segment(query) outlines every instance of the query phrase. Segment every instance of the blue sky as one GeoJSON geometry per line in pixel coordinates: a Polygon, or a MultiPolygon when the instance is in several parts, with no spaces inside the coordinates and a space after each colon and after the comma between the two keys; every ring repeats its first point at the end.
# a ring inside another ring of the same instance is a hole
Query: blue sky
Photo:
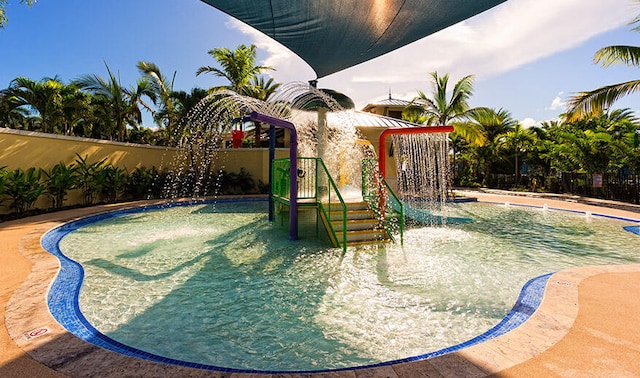
{"type": "MultiPolygon", "coordinates": [[[[482,14],[384,56],[321,79],[318,87],[335,89],[349,95],[359,108],[387,96],[390,89],[394,97],[411,100],[418,90],[430,92],[429,72],[450,73],[452,82],[468,74],[475,74],[473,105],[507,109],[517,119],[526,124],[553,119],[564,111],[563,104],[571,94],[605,85],[639,78],[637,69],[626,67],[603,68],[591,62],[594,52],[604,46],[618,44],[639,45],[639,32],[633,32],[628,24],[640,11],[640,3],[632,0],[510,0],[482,14]]],[[[106,75],[105,63],[120,76],[123,85],[133,85],[139,75],[135,66],[139,60],[155,62],[167,76],[176,73],[175,89],[181,90],[225,84],[211,75],[194,76],[199,66],[216,64],[206,51],[216,47],[235,47],[241,43],[258,45],[260,63],[277,68],[272,74],[278,82],[305,81],[315,78],[315,74],[303,61],[275,42],[198,0],[134,0],[130,1],[40,0],[32,9],[20,4],[18,0],[10,0],[7,9],[9,24],[0,33],[0,87],[5,88],[17,75],[36,79],[57,75],[66,82],[84,74],[106,75]]],[[[616,107],[637,109],[638,96],[633,95],[619,102],[616,107]]]]}

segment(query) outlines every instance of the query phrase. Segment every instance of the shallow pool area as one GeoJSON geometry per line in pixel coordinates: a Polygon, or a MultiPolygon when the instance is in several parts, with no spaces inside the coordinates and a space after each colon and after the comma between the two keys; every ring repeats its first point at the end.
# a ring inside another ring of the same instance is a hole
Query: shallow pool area
{"type": "Polygon", "coordinates": [[[79,310],[98,331],[119,343],[160,356],[190,362],[244,370],[305,371],[354,367],[419,356],[472,339],[499,323],[508,314],[524,284],[531,278],[573,266],[632,263],[640,260],[640,250],[633,246],[638,237],[621,229],[628,221],[555,211],[495,205],[461,204],[450,211],[474,219],[473,223],[458,226],[413,228],[406,233],[404,245],[349,248],[345,255],[313,238],[289,241],[285,232],[273,228],[266,220],[266,202],[218,203],[124,212],[113,217],[100,216],[69,227],[59,244],[60,251],[84,267],[84,283],[80,293],[79,310]]]}

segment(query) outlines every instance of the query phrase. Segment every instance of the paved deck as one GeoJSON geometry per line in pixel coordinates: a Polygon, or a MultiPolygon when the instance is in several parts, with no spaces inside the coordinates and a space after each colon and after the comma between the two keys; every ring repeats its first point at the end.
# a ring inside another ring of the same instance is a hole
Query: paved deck
{"type": "MultiPolygon", "coordinates": [[[[528,321],[514,330],[493,340],[436,358],[379,368],[319,374],[325,377],[569,377],[640,377],[640,264],[633,265],[575,268],[555,273],[548,282],[542,304],[528,321]]],[[[0,224],[0,319],[3,325],[0,329],[0,377],[34,377],[89,376],[114,377],[194,376],[213,377],[220,376],[247,377],[256,375],[223,373],[191,369],[130,358],[94,346],[78,339],[59,326],[49,313],[46,303],[47,290],[59,267],[57,260],[40,247],[39,239],[43,233],[60,223],[97,213],[141,204],[137,203],[104,206],[67,211],[0,224]],[[46,328],[46,334],[28,339],[27,333],[46,328]]],[[[536,205],[606,214],[625,218],[640,219],[640,209],[633,206],[600,202],[609,207],[595,207],[575,198],[554,199],[522,195],[509,197],[498,193],[467,192],[481,201],[536,205]]]]}

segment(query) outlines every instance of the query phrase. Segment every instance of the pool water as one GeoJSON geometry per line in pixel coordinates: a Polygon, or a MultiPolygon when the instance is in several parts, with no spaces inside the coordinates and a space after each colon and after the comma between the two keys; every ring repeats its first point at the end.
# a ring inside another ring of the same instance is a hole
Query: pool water
{"type": "Polygon", "coordinates": [[[155,211],[142,211],[89,224],[68,234],[60,242],[60,251],[83,266],[85,275],[79,299],[80,310],[96,329],[118,342],[154,354],[179,360],[238,369],[281,371],[299,371],[333,369],[366,365],[416,356],[464,342],[484,332],[500,322],[511,309],[523,285],[533,277],[575,266],[635,263],[640,261],[639,237],[622,229],[633,222],[558,211],[469,203],[451,206],[449,215],[473,218],[473,223],[440,227],[414,227],[405,232],[404,243],[349,248],[344,255],[341,249],[327,248],[326,243],[312,236],[295,241],[267,221],[267,202],[220,203],[173,207],[155,211]]]}

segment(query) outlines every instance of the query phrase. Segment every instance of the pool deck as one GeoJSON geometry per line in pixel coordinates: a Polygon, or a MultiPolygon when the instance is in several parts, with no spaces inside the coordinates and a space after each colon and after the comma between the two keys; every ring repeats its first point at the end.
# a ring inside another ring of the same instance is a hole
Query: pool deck
{"type": "MultiPolygon", "coordinates": [[[[549,279],[541,305],[525,323],[503,336],[448,354],[430,359],[374,368],[312,374],[280,374],[276,376],[372,377],[636,377],[640,375],[640,264],[629,265],[573,268],[556,273],[549,279]]],[[[59,268],[58,260],[40,247],[40,237],[48,230],[62,223],[92,214],[145,204],[138,202],[71,210],[0,223],[0,319],[3,325],[0,329],[0,377],[83,377],[87,376],[122,377],[190,376],[195,377],[263,377],[267,375],[208,371],[157,363],[124,356],[89,344],[68,333],[50,315],[46,302],[46,293],[59,268]]],[[[520,204],[603,214],[621,218],[640,219],[640,206],[562,196],[549,196],[491,191],[469,191],[462,194],[486,202],[520,204]]]]}

